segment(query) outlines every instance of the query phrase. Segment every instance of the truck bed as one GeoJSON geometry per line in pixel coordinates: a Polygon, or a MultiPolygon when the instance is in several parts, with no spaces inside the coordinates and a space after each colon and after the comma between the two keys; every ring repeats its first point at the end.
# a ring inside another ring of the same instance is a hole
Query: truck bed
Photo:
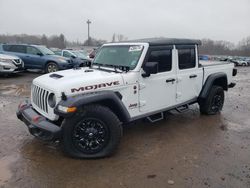
{"type": "Polygon", "coordinates": [[[227,80],[229,85],[232,81],[232,71],[234,67],[234,63],[227,62],[221,61],[202,61],[202,60],[199,62],[201,66],[199,66],[203,69],[204,75],[203,80],[203,84],[204,84],[208,76],[214,73],[225,73],[227,76],[227,80]]]}
{"type": "Polygon", "coordinates": [[[213,61],[207,60],[209,61],[200,60],[199,62],[202,67],[211,66],[219,65],[232,64],[231,62],[223,61],[213,61]]]}

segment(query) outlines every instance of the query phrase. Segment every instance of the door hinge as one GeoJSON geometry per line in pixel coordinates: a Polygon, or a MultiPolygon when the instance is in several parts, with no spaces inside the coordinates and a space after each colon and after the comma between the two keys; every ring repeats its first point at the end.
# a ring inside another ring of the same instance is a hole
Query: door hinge
{"type": "Polygon", "coordinates": [[[143,83],[139,83],[139,90],[141,90],[145,88],[146,86],[147,85],[143,83]]]}
{"type": "Polygon", "coordinates": [[[139,101],[139,107],[145,106],[146,105],[146,101],[139,101]]]}
{"type": "Polygon", "coordinates": [[[176,98],[180,98],[182,95],[182,93],[181,92],[177,92],[176,94],[176,98]]]}

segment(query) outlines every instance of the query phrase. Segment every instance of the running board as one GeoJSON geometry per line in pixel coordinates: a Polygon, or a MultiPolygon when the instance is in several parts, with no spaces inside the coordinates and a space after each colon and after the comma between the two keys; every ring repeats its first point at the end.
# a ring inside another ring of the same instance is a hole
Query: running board
{"type": "Polygon", "coordinates": [[[150,123],[155,123],[156,122],[164,119],[164,114],[165,113],[161,112],[147,117],[146,117],[148,121],[152,122],[150,123]]]}
{"type": "Polygon", "coordinates": [[[187,103],[186,105],[180,106],[175,108],[176,111],[180,113],[181,113],[185,112],[189,110],[189,106],[187,103]]]}

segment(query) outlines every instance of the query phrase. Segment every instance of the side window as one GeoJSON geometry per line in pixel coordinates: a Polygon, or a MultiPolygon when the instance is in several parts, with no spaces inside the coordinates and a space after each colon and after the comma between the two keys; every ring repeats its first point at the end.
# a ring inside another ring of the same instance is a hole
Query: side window
{"type": "Polygon", "coordinates": [[[148,59],[148,62],[158,62],[158,72],[163,72],[170,71],[172,68],[172,50],[154,50],[150,52],[150,55],[148,59]]]}
{"type": "Polygon", "coordinates": [[[3,45],[2,47],[4,51],[10,51],[10,47],[12,46],[9,45],[3,45]]]}
{"type": "Polygon", "coordinates": [[[27,46],[27,54],[35,55],[39,55],[37,54],[41,52],[37,49],[33,47],[29,46],[27,46]]]}
{"type": "Polygon", "coordinates": [[[26,53],[26,49],[25,46],[19,45],[10,45],[9,51],[13,52],[22,53],[26,53]]]}
{"type": "Polygon", "coordinates": [[[195,52],[195,48],[192,48],[188,49],[178,49],[178,52],[179,66],[180,71],[181,69],[185,69],[194,68],[196,64],[195,52]]]}
{"type": "Polygon", "coordinates": [[[65,57],[71,58],[72,54],[67,51],[64,51],[63,54],[64,58],[65,57]]]}

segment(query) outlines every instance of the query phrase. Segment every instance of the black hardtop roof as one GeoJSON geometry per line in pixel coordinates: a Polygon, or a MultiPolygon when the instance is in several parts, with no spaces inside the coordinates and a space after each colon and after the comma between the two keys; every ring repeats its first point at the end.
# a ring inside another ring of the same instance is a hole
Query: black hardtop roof
{"type": "Polygon", "coordinates": [[[152,46],[159,45],[196,45],[194,44],[199,45],[201,45],[201,40],[191,39],[187,39],[171,38],[147,38],[143,39],[139,39],[126,41],[124,42],[135,42],[135,43],[139,42],[146,43],[150,43],[148,44],[152,46]]]}

